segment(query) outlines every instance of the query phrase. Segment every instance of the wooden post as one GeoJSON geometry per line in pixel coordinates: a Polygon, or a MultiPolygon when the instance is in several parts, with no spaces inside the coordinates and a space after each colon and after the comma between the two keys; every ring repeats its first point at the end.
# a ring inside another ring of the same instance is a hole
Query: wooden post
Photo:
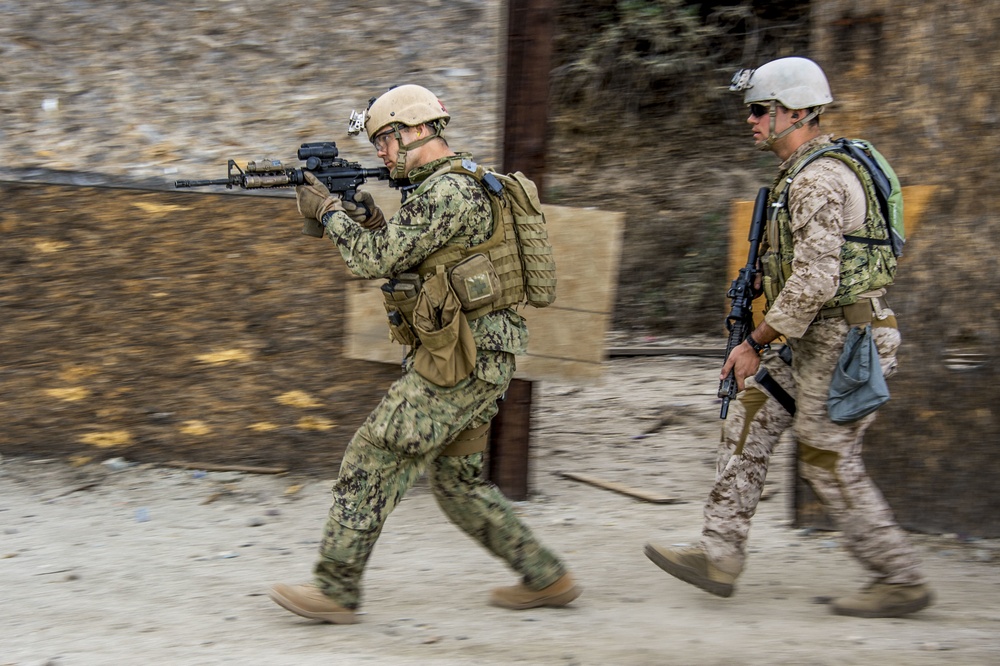
{"type": "MultiPolygon", "coordinates": [[[[521,171],[534,182],[543,198],[550,65],[554,32],[553,0],[508,0],[507,41],[502,159],[504,172],[521,171]]],[[[528,498],[530,423],[533,386],[531,381],[516,379],[511,382],[505,399],[499,403],[499,410],[491,425],[487,475],[509,498],[520,501],[528,498]]]]}
{"type": "Polygon", "coordinates": [[[500,411],[491,423],[488,468],[488,476],[504,493],[508,498],[518,501],[527,500],[529,492],[529,452],[533,382],[514,378],[509,386],[504,400],[500,402],[500,411]]]}
{"type": "Polygon", "coordinates": [[[549,102],[549,83],[554,35],[554,0],[508,0],[507,30],[508,34],[505,83],[504,126],[502,158],[504,172],[521,171],[534,181],[543,200],[548,106],[549,102]]]}

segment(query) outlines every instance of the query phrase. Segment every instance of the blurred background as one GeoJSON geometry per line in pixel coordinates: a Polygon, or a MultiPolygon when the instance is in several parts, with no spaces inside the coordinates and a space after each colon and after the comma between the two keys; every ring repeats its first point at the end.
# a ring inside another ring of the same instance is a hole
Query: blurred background
{"type": "MultiPolygon", "coordinates": [[[[221,439],[261,463],[330,465],[331,427],[344,442],[392,374],[379,366],[353,368],[337,354],[340,271],[324,248],[287,235],[299,222],[288,201],[173,193],[174,178],[224,178],[226,159],[293,158],[303,141],[335,140],[346,158],[379,166],[365,138],[346,136],[347,116],[390,85],[416,82],[436,92],[452,114],[450,144],[498,167],[503,161],[509,2],[494,0],[245,3],[225,0],[141,1],[29,0],[0,3],[0,418],[0,450],[87,454],[95,444],[138,459],[186,446],[207,456],[221,439]],[[330,401],[351,380],[349,370],[367,378],[370,389],[330,418],[330,401]],[[276,401],[294,387],[303,394],[276,401]]],[[[726,89],[734,72],[784,55],[810,56],[826,70],[836,101],[822,118],[831,133],[868,138],[889,158],[904,185],[934,187],[917,231],[912,229],[891,301],[900,317],[905,343],[893,398],[873,432],[868,461],[905,522],[923,527],[1000,533],[1000,505],[987,481],[999,471],[993,449],[1000,436],[996,412],[998,317],[998,130],[1000,126],[1000,7],[990,0],[697,2],[674,0],[533,1],[549,20],[548,100],[533,111],[545,120],[544,203],[625,212],[626,224],[613,327],[622,338],[722,336],[731,205],[770,183],[777,165],[774,157],[754,150],[739,97],[726,89]]]]}

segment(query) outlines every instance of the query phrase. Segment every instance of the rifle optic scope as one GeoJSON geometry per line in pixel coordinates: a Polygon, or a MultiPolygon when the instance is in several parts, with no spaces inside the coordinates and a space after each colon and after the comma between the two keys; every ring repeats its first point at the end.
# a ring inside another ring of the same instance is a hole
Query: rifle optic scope
{"type": "Polygon", "coordinates": [[[334,142],[317,142],[313,143],[303,143],[297,151],[298,159],[305,161],[312,157],[316,157],[322,159],[332,159],[337,158],[339,152],[334,142]]]}

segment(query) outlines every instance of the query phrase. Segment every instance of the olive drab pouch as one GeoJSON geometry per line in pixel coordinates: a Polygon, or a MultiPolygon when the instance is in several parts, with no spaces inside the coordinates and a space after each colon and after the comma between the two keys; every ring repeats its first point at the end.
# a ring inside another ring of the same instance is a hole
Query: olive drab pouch
{"type": "Polygon", "coordinates": [[[762,270],[762,289],[769,307],[776,300],[777,296],[790,276],[790,267],[781,263],[780,256],[775,252],[766,252],[760,259],[762,270]]]}
{"type": "Polygon", "coordinates": [[[491,304],[499,298],[502,289],[500,281],[494,266],[486,255],[477,253],[456,264],[450,271],[451,284],[462,305],[463,310],[468,312],[491,304]]]}
{"type": "Polygon", "coordinates": [[[550,305],[556,299],[556,267],[552,246],[548,238],[546,223],[536,185],[521,172],[514,172],[503,177],[506,192],[514,219],[524,277],[524,286],[527,303],[533,307],[540,308],[550,305]]]}
{"type": "Polygon", "coordinates": [[[847,424],[858,420],[873,412],[890,399],[890,394],[881,368],[879,355],[872,333],[872,325],[851,327],[847,337],[843,351],[837,363],[829,389],[828,402],[828,412],[831,419],[838,424],[847,424]]]}
{"type": "Polygon", "coordinates": [[[476,360],[475,340],[459,299],[451,285],[447,272],[440,266],[435,275],[426,280],[418,295],[413,314],[413,328],[421,343],[414,352],[413,367],[422,377],[437,385],[448,388],[453,387],[471,374],[476,360]]]}

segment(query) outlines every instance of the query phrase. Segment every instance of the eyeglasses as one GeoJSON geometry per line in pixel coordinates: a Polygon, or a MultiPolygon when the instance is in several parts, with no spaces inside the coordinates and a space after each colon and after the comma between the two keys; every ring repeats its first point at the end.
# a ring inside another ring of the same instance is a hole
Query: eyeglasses
{"type": "Polygon", "coordinates": [[[396,131],[396,127],[392,127],[372,137],[371,142],[379,153],[386,150],[388,145],[389,139],[396,131]]]}
{"type": "Polygon", "coordinates": [[[769,106],[760,104],[749,104],[750,115],[756,118],[760,118],[763,117],[769,113],[769,106]]]}

